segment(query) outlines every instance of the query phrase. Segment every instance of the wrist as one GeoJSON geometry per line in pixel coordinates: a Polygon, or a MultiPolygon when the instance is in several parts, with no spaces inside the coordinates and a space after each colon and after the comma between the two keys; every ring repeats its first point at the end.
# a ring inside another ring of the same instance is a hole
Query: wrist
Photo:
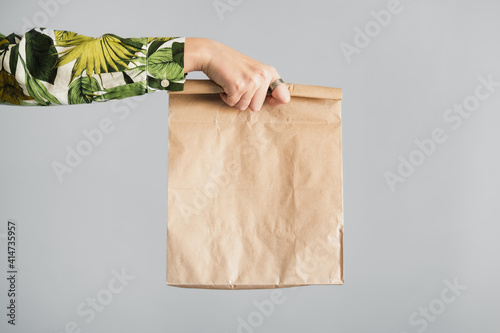
{"type": "Polygon", "coordinates": [[[184,55],[184,72],[187,73],[194,71],[202,71],[206,68],[210,58],[210,49],[209,45],[212,41],[210,39],[200,38],[185,38],[184,55]]]}

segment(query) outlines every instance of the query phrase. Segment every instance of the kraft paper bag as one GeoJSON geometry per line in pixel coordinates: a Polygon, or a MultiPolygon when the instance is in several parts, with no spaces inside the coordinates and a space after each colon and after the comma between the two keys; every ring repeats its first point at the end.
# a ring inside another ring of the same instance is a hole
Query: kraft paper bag
{"type": "Polygon", "coordinates": [[[167,284],[180,287],[235,289],[273,288],[306,285],[343,283],[343,220],[341,142],[341,89],[293,84],[287,84],[292,97],[290,103],[272,108],[265,104],[260,112],[243,111],[227,106],[220,98],[221,87],[209,80],[187,80],[183,92],[170,92],[169,97],[169,148],[167,250],[167,284]]]}

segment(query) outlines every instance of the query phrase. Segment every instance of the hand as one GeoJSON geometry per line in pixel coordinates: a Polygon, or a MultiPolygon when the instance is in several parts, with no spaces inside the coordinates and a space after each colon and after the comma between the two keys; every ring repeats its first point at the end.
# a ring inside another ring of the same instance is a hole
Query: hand
{"type": "Polygon", "coordinates": [[[285,84],[281,84],[274,89],[271,96],[266,96],[270,84],[280,77],[275,69],[234,50],[234,49],[209,39],[197,38],[185,38],[184,66],[186,73],[201,70],[213,81],[220,85],[225,91],[220,95],[224,102],[230,106],[234,106],[241,110],[245,110],[248,108],[253,111],[259,111],[266,99],[271,106],[288,103],[290,99],[290,94],[285,84]]]}

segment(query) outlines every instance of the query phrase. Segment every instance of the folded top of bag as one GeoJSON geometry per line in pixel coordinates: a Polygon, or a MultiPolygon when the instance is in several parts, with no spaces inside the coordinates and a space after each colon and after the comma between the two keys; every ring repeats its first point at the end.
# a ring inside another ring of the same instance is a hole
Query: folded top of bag
{"type": "MultiPolygon", "coordinates": [[[[291,96],[295,97],[314,98],[323,99],[342,100],[342,89],[338,88],[325,87],[321,86],[304,85],[289,83],[287,83],[291,96]]],[[[173,91],[169,94],[213,94],[223,92],[223,88],[210,80],[186,80],[183,91],[173,91]]]]}

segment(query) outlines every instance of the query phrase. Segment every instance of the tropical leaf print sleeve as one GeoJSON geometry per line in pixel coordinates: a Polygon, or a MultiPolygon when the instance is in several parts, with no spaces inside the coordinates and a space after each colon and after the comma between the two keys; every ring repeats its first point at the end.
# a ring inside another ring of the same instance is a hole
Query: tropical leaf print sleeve
{"type": "Polygon", "coordinates": [[[51,105],[87,103],[126,98],[160,90],[182,91],[185,80],[184,69],[184,37],[153,37],[125,38],[109,33],[96,38],[82,35],[75,32],[42,28],[33,28],[23,35],[11,34],[7,36],[0,34],[0,103],[19,105],[51,105]]]}

